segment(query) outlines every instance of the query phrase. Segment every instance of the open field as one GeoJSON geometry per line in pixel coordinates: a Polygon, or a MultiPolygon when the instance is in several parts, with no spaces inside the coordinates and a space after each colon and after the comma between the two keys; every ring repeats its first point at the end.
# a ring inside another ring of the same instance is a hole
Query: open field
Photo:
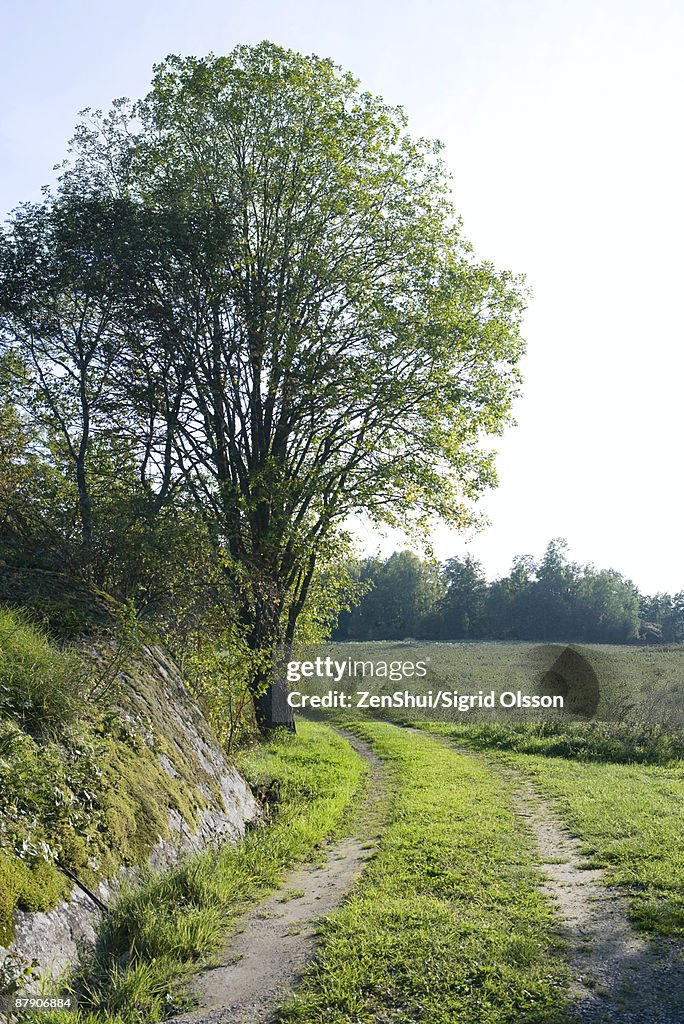
{"type": "MultiPolygon", "coordinates": [[[[405,688],[416,694],[448,690],[466,694],[514,692],[536,693],[542,680],[565,651],[585,662],[596,680],[598,701],[591,715],[598,720],[617,724],[639,722],[674,729],[684,728],[684,645],[663,647],[510,643],[424,643],[406,642],[337,643],[304,648],[295,654],[302,661],[329,657],[340,667],[349,666],[339,683],[334,675],[290,678],[290,687],[309,693],[320,693],[331,687],[353,691],[361,688],[386,695],[405,688]],[[379,663],[386,665],[386,675],[377,675],[379,663]],[[373,663],[373,670],[361,668],[373,663]],[[409,665],[408,674],[400,667],[409,665]]],[[[466,710],[446,709],[426,714],[417,710],[407,715],[393,709],[382,708],[378,716],[395,720],[433,717],[457,722],[476,721],[555,721],[560,717],[557,710],[485,709],[475,708],[466,710]]],[[[361,713],[350,711],[348,717],[364,717],[361,713]]]]}
{"type": "MultiPolygon", "coordinates": [[[[600,697],[596,718],[608,721],[620,721],[634,719],[663,723],[684,724],[684,646],[670,647],[646,647],[611,645],[571,645],[571,649],[580,653],[594,669],[599,683],[600,697]]],[[[550,649],[562,650],[562,645],[487,643],[468,644],[429,644],[430,667],[436,675],[458,684],[458,688],[466,692],[489,689],[525,690],[536,673],[545,669],[544,652],[550,649]]]]}

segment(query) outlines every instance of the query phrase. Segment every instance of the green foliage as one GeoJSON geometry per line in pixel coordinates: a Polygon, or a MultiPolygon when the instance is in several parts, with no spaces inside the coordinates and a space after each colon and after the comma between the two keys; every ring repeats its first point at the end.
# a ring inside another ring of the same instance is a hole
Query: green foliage
{"type": "Polygon", "coordinates": [[[556,956],[551,905],[541,893],[532,860],[530,836],[512,812],[510,791],[480,760],[450,750],[435,740],[379,723],[357,727],[387,763],[393,795],[388,824],[381,838],[379,850],[345,904],[324,924],[322,950],[291,1003],[280,1012],[283,1021],[313,1024],[326,1020],[335,1024],[370,1024],[374,1021],[428,1021],[432,1024],[550,1024],[563,1018],[565,971],[556,956]]]}
{"type": "Polygon", "coordinates": [[[63,567],[68,558],[65,541],[71,534],[73,517],[70,513],[69,485],[59,465],[45,456],[51,440],[41,429],[40,424],[27,408],[25,400],[31,391],[30,374],[19,354],[11,349],[4,351],[3,339],[0,335],[0,565],[5,563],[54,569],[63,567]]]}
{"type": "MultiPolygon", "coordinates": [[[[17,951],[13,951],[6,954],[0,964],[0,997],[17,994],[38,977],[37,967],[39,963],[35,960],[31,961],[17,951]]],[[[2,936],[0,936],[0,943],[4,942],[2,936]]],[[[0,900],[2,899],[0,889],[0,900]]]]}
{"type": "Polygon", "coordinates": [[[227,749],[231,750],[254,731],[253,682],[256,675],[270,667],[272,656],[268,651],[252,650],[246,638],[247,627],[238,620],[234,587],[223,560],[211,556],[207,547],[192,567],[186,566],[185,572],[178,572],[170,582],[170,591],[157,620],[157,625],[188,686],[203,709],[214,730],[227,749]]]}
{"type": "MultiPolygon", "coordinates": [[[[245,637],[253,654],[291,644],[308,603],[307,633],[333,622],[335,606],[313,582],[345,520],[362,509],[378,521],[424,528],[435,515],[457,526],[469,519],[469,506],[496,478],[484,438],[504,430],[519,383],[520,325],[526,294],[522,280],[474,257],[449,199],[450,185],[437,142],[410,137],[404,113],[367,92],[332,62],[263,43],[204,58],[170,56],[155,68],[151,91],[139,103],[118,102],[108,115],[93,114],[77,128],[72,155],[54,195],[20,208],[0,236],[0,338],[6,357],[24,368],[17,387],[0,380],[0,400],[37,424],[32,447],[64,491],[47,517],[79,569],[111,593],[154,612],[170,588],[169,553],[189,552],[181,571],[191,587],[208,550],[232,582],[238,622],[252,626],[245,637]]],[[[21,555],[31,548],[29,528],[21,555]]]]}
{"type": "Polygon", "coordinates": [[[16,905],[25,910],[48,910],[70,891],[71,885],[53,863],[58,859],[77,872],[86,867],[88,852],[97,850],[98,828],[101,824],[96,795],[100,773],[98,751],[81,736],[68,748],[53,740],[36,740],[20,731],[13,723],[0,720],[0,923],[0,929],[6,937],[12,932],[12,913],[16,905]]]}
{"type": "Polygon", "coordinates": [[[301,610],[297,617],[294,641],[301,644],[316,644],[328,639],[342,616],[350,612],[353,605],[357,603],[370,587],[370,583],[361,577],[351,556],[353,545],[352,537],[344,531],[338,531],[321,545],[316,564],[316,570],[301,610]]]}
{"type": "Polygon", "coordinates": [[[82,665],[74,653],[57,649],[42,631],[17,611],[0,607],[0,716],[11,716],[28,731],[34,733],[53,733],[77,720],[82,711],[87,684],[87,680],[82,665]]]}
{"type": "Polygon", "coordinates": [[[90,462],[93,508],[93,529],[87,573],[96,584],[124,604],[130,600],[146,619],[161,622],[174,611],[174,602],[179,595],[210,584],[218,572],[205,572],[217,554],[205,526],[182,487],[177,487],[173,494],[162,500],[148,483],[140,482],[140,472],[128,445],[115,444],[115,440],[107,438],[93,445],[90,462]]]}
{"type": "Polygon", "coordinates": [[[641,635],[650,642],[680,643],[684,641],[684,590],[671,597],[668,593],[658,593],[652,597],[646,596],[641,597],[640,609],[641,619],[641,635]]]}
{"type": "Polygon", "coordinates": [[[434,625],[437,637],[441,639],[480,638],[486,628],[486,616],[487,586],[480,563],[467,555],[464,559],[452,558],[446,562],[443,571],[446,593],[435,610],[434,625]]]}
{"type": "MultiPolygon", "coordinates": [[[[123,603],[131,599],[149,617],[167,614],[176,591],[197,586],[213,550],[204,525],[179,485],[162,501],[149,479],[141,478],[135,440],[116,430],[110,419],[116,411],[109,406],[89,421],[89,434],[85,450],[89,512],[88,544],[83,543],[73,452],[75,443],[60,437],[61,412],[53,410],[47,398],[38,394],[29,368],[11,347],[0,359],[0,565],[64,571],[93,582],[123,603]]],[[[85,632],[88,621],[35,593],[29,602],[41,616],[45,615],[63,636],[85,632]]],[[[50,362],[47,340],[40,359],[50,362]]],[[[81,429],[67,418],[64,429],[81,429]]],[[[88,384],[97,391],[97,379],[88,384]]]]}
{"type": "Polygon", "coordinates": [[[379,559],[367,559],[356,568],[362,589],[357,593],[362,600],[355,600],[356,607],[341,617],[339,627],[335,632],[336,638],[371,639],[398,639],[415,638],[424,634],[424,623],[433,611],[436,603],[443,593],[444,587],[436,566],[430,563],[423,563],[412,551],[395,552],[384,563],[379,559]]]}
{"type": "Polygon", "coordinates": [[[163,707],[158,681],[138,651],[139,626],[131,607],[124,609],[110,636],[79,657],[74,650],[65,652],[17,611],[0,610],[0,678],[2,701],[0,720],[0,930],[5,937],[11,934],[13,909],[48,910],[72,887],[57,865],[66,867],[91,884],[112,875],[120,865],[132,866],[143,862],[160,837],[169,834],[169,808],[174,808],[191,828],[204,801],[199,785],[211,785],[192,752],[183,752],[175,736],[173,722],[150,718],[146,709],[163,707]],[[173,774],[165,771],[160,754],[164,754],[173,766],[173,774]],[[110,701],[115,680],[118,711],[110,701]]]}
{"type": "Polygon", "coordinates": [[[253,731],[253,708],[251,696],[252,680],[259,670],[267,665],[265,653],[251,652],[236,626],[202,636],[196,634],[194,645],[186,649],[182,662],[185,680],[206,711],[208,719],[217,735],[229,752],[253,731]]]}
{"type": "Polygon", "coordinates": [[[669,639],[678,634],[677,601],[668,598],[661,608],[650,607],[632,583],[613,570],[598,571],[591,565],[581,566],[567,561],[565,540],[552,540],[538,565],[528,555],[517,558],[509,575],[488,584],[480,563],[470,556],[449,559],[441,566],[422,561],[409,552],[395,553],[386,560],[367,559],[357,570],[370,587],[352,613],[342,617],[335,639],[388,640],[410,637],[446,641],[490,639],[598,643],[624,643],[638,638],[641,600],[644,614],[661,617],[669,639]]]}

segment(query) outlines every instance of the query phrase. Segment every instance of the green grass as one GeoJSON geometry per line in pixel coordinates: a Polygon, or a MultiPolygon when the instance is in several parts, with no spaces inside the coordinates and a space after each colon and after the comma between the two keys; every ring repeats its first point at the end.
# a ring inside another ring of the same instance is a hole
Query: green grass
{"type": "Polygon", "coordinates": [[[220,948],[229,921],[242,907],[278,884],[285,869],[295,862],[312,857],[325,840],[342,831],[352,799],[363,782],[367,766],[346,741],[326,726],[302,722],[297,737],[284,734],[239,756],[239,767],[253,785],[263,787],[277,796],[277,809],[272,824],[250,832],[242,842],[186,859],[175,869],[151,876],[125,889],[100,930],[98,952],[82,965],[71,984],[79,999],[79,1011],[50,1015],[53,1022],[97,1024],[100,1019],[125,1024],[161,1020],[183,1003],[179,983],[201,962],[220,948]]]}
{"type": "Polygon", "coordinates": [[[530,852],[530,836],[511,810],[508,788],[476,758],[461,755],[435,740],[378,722],[355,726],[386,762],[395,796],[380,847],[350,900],[328,920],[320,953],[293,1002],[282,1010],[282,1021],[310,1024],[428,1024],[546,1024],[561,1019],[565,973],[556,956],[551,911],[540,891],[530,852]]]}
{"type": "Polygon", "coordinates": [[[0,946],[12,940],[15,910],[50,911],[73,887],[62,866],[92,887],[114,876],[119,868],[144,864],[160,837],[170,836],[169,808],[178,813],[190,829],[199,824],[199,814],[212,799],[219,801],[215,779],[186,738],[184,723],[186,714],[210,743],[215,743],[208,726],[204,729],[180,682],[164,678],[143,651],[133,652],[106,639],[83,648],[64,648],[22,612],[0,608],[0,946]],[[122,679],[98,700],[89,695],[88,690],[122,671],[122,679]]]}
{"type": "Polygon", "coordinates": [[[88,683],[82,664],[74,653],[57,648],[44,631],[29,621],[20,611],[0,607],[0,717],[12,718],[27,732],[41,734],[54,734],[77,719],[83,707],[88,683]]]}
{"type": "MultiPolygon", "coordinates": [[[[595,671],[600,686],[600,698],[597,717],[606,721],[638,720],[666,724],[684,725],[684,644],[665,647],[645,647],[624,645],[571,644],[572,649],[582,654],[595,671]]],[[[539,652],[555,648],[561,651],[563,644],[468,643],[464,644],[434,644],[421,646],[421,651],[430,656],[430,669],[441,679],[447,679],[463,692],[476,692],[481,688],[487,690],[527,690],[540,670],[539,652]]]]}
{"type": "Polygon", "coordinates": [[[515,755],[510,762],[528,773],[545,793],[557,799],[561,815],[573,831],[580,837],[593,865],[605,869],[605,884],[618,887],[629,896],[630,917],[638,928],[658,935],[684,937],[684,766],[663,767],[578,763],[565,759],[515,755]]]}
{"type": "MultiPolygon", "coordinates": [[[[684,756],[684,644],[657,647],[574,644],[570,648],[592,667],[598,684],[598,705],[595,710],[595,720],[606,723],[603,737],[596,735],[598,742],[606,745],[610,729],[613,749],[609,758],[657,763],[684,756]],[[632,758],[632,751],[639,746],[639,757],[632,758]]],[[[426,675],[395,673],[395,677],[366,675],[343,679],[341,688],[351,692],[360,688],[381,695],[406,690],[416,695],[441,690],[454,690],[463,695],[520,690],[524,694],[537,693],[542,679],[565,648],[564,644],[377,642],[331,643],[298,651],[300,659],[331,656],[332,660],[394,664],[425,662],[426,675]]],[[[432,711],[383,708],[375,713],[380,719],[417,724],[421,720],[487,725],[493,722],[512,726],[542,723],[563,728],[570,716],[554,709],[505,709],[497,704],[494,709],[441,709],[432,711]]],[[[309,693],[328,689],[319,678],[301,679],[295,687],[309,693]]],[[[374,713],[352,707],[343,717],[357,721],[374,713]]],[[[570,740],[577,749],[581,728],[570,740]]]]}
{"type": "Polygon", "coordinates": [[[48,910],[70,891],[71,884],[52,862],[57,857],[77,871],[87,859],[84,838],[91,826],[93,781],[99,770],[91,745],[79,737],[76,756],[72,756],[59,744],[57,735],[74,727],[85,700],[86,676],[75,653],[58,648],[44,632],[19,611],[0,607],[0,945],[8,944],[13,935],[13,914],[16,907],[31,911],[48,910]],[[83,802],[78,796],[85,791],[89,798],[83,802]]]}
{"type": "MultiPolygon", "coordinates": [[[[547,756],[558,737],[540,737],[542,751],[548,738],[547,754],[499,753],[500,747],[509,750],[517,740],[524,751],[533,745],[534,736],[527,731],[506,733],[500,746],[490,748],[490,753],[531,776],[542,791],[553,798],[563,820],[581,840],[592,865],[605,869],[605,884],[619,888],[628,896],[631,920],[640,930],[664,936],[684,936],[684,762],[674,762],[666,766],[640,764],[604,763],[614,741],[609,732],[605,746],[600,743],[601,723],[572,727],[572,735],[579,744],[583,732],[586,737],[584,754],[595,744],[598,748],[597,760],[580,762],[577,758],[547,756]]],[[[427,729],[486,750],[488,742],[493,744],[501,727],[430,725],[427,729]]]]}
{"type": "Polygon", "coordinates": [[[94,887],[101,878],[110,878],[121,864],[131,866],[143,862],[160,837],[169,834],[169,806],[177,810],[191,826],[196,817],[198,771],[188,779],[190,768],[182,776],[179,756],[172,762],[179,766],[177,779],[167,774],[156,753],[121,716],[85,707],[80,723],[64,726],[60,735],[28,734],[13,719],[0,717],[0,944],[6,944],[12,939],[14,910],[43,911],[52,909],[73,888],[70,880],[57,868],[57,861],[94,887]]]}
{"type": "Polygon", "coordinates": [[[667,765],[684,757],[684,731],[670,730],[658,724],[639,722],[614,723],[598,721],[576,722],[562,720],[523,723],[483,722],[442,726],[436,724],[422,727],[445,733],[455,739],[461,739],[484,750],[498,750],[569,758],[578,760],[633,764],[656,764],[667,765]]]}

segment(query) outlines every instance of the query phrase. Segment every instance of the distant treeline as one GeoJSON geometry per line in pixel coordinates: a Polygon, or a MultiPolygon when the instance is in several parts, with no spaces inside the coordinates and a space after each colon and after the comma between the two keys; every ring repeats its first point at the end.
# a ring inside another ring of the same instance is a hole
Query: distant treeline
{"type": "Polygon", "coordinates": [[[516,558],[509,576],[488,583],[480,563],[470,556],[450,559],[442,564],[424,561],[409,551],[394,553],[388,559],[369,558],[355,565],[353,572],[364,594],[354,608],[341,614],[334,640],[380,640],[407,639],[448,641],[469,640],[514,640],[607,643],[684,641],[684,593],[644,596],[633,583],[614,570],[600,570],[568,561],[566,541],[554,538],[539,563],[527,554],[516,558]]]}

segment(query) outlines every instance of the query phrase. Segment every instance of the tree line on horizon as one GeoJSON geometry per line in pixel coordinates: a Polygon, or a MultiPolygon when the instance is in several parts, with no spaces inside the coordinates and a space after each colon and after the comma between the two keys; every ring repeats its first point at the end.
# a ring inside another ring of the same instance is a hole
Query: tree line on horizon
{"type": "Polygon", "coordinates": [[[489,582],[480,563],[470,555],[454,557],[441,564],[421,559],[411,551],[398,551],[386,558],[370,557],[356,563],[352,572],[363,595],[355,607],[341,613],[333,640],[419,640],[444,641],[484,640],[554,642],[621,643],[637,642],[668,643],[684,641],[684,590],[675,595],[660,592],[652,596],[642,594],[634,583],[615,570],[600,570],[568,560],[566,540],[557,537],[549,543],[542,558],[537,561],[527,554],[516,557],[509,575],[489,582]]]}

